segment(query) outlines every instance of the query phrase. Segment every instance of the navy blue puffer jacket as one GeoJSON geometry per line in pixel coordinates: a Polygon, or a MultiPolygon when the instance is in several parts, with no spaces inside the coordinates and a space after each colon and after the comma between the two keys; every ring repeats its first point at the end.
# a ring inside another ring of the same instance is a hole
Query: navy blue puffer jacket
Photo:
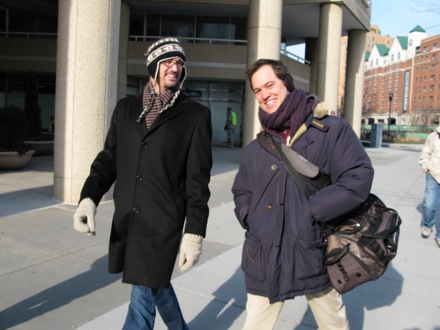
{"type": "Polygon", "coordinates": [[[246,231],[242,260],[242,268],[245,274],[246,287],[249,293],[268,297],[271,302],[281,301],[301,295],[320,292],[331,285],[323,261],[324,245],[319,224],[333,219],[353,209],[366,199],[370,191],[374,173],[370,160],[358,138],[346,121],[337,117],[327,116],[319,120],[310,116],[306,122],[308,129],[293,146],[296,151],[320,168],[321,172],[329,176],[332,184],[318,191],[311,186],[315,193],[308,199],[289,175],[280,160],[271,155],[255,139],[243,151],[238,172],[232,188],[237,219],[246,231]]]}

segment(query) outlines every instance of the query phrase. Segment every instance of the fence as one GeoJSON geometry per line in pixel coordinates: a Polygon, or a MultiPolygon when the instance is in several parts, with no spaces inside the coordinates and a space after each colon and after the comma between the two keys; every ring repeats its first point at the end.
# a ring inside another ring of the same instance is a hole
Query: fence
{"type": "MultiPolygon", "coordinates": [[[[424,143],[428,135],[435,130],[437,126],[424,126],[402,125],[391,125],[389,126],[384,124],[382,129],[383,131],[383,140],[388,142],[419,143],[424,143]]],[[[371,132],[372,125],[361,125],[361,140],[369,140],[371,132]]]]}

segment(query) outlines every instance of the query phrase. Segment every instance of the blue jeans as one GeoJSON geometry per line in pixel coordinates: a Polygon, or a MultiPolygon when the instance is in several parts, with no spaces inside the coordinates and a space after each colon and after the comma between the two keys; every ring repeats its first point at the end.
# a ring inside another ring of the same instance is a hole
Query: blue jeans
{"type": "Polygon", "coordinates": [[[122,330],[130,330],[143,329],[153,330],[155,321],[156,311],[156,307],[168,329],[177,330],[189,330],[182,315],[176,295],[170,282],[169,288],[151,288],[135,285],[133,285],[131,293],[131,298],[126,319],[122,330]]]}
{"type": "Polygon", "coordinates": [[[423,216],[422,225],[431,228],[435,225],[436,229],[436,238],[440,238],[440,184],[428,173],[426,173],[426,186],[424,194],[423,205],[423,216]]]}

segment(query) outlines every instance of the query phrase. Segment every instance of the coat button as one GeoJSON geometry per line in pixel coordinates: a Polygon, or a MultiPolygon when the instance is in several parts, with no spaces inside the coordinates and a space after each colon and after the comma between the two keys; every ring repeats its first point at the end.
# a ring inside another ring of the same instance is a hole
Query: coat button
{"type": "Polygon", "coordinates": [[[267,209],[271,210],[273,207],[273,205],[272,204],[268,204],[267,207],[267,209]]]}
{"type": "Polygon", "coordinates": [[[142,143],[141,146],[143,149],[147,149],[148,147],[149,146],[145,143],[142,143]]]}
{"type": "Polygon", "coordinates": [[[272,165],[271,166],[271,170],[275,171],[276,169],[277,171],[278,166],[274,164],[272,165]]]}
{"type": "Polygon", "coordinates": [[[139,175],[136,176],[138,177],[136,177],[138,181],[143,181],[143,177],[139,175]]]}
{"type": "Polygon", "coordinates": [[[140,212],[138,208],[133,208],[133,210],[132,210],[134,214],[138,214],[140,212]]]}

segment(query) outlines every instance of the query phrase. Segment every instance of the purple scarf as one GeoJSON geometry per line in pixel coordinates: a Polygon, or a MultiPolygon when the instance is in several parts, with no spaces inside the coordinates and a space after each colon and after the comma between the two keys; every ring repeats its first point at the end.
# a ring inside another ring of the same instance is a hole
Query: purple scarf
{"type": "Polygon", "coordinates": [[[269,114],[259,108],[259,119],[262,126],[266,130],[278,132],[286,129],[290,129],[290,136],[293,136],[306,119],[313,111],[315,107],[319,102],[319,98],[315,95],[308,96],[303,90],[297,88],[288,94],[276,112],[269,114]]]}

